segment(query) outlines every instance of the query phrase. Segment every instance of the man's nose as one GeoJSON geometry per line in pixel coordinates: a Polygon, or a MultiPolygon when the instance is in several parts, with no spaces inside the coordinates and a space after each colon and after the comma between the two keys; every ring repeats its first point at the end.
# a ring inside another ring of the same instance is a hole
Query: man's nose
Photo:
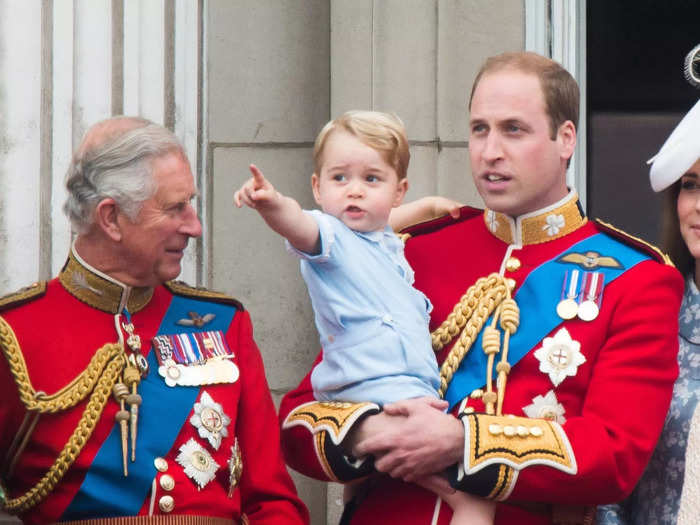
{"type": "Polygon", "coordinates": [[[188,208],[185,215],[185,219],[180,230],[180,232],[194,238],[201,236],[202,232],[202,225],[192,204],[188,204],[188,208]]]}
{"type": "Polygon", "coordinates": [[[503,153],[502,146],[500,138],[496,133],[489,133],[485,140],[484,148],[482,155],[486,160],[491,161],[497,160],[503,157],[503,153]]]}

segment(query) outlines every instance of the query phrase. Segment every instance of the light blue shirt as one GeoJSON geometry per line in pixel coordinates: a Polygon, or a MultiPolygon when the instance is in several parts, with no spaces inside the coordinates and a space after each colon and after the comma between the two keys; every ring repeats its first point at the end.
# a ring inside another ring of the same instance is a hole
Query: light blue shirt
{"type": "Polygon", "coordinates": [[[301,258],[301,273],[307,285],[323,350],[323,360],[314,368],[310,380],[317,400],[370,401],[381,404],[419,396],[437,396],[439,374],[428,327],[432,306],[424,294],[413,288],[414,274],[403,254],[403,244],[388,226],[382,231],[364,233],[352,230],[335,217],[315,210],[306,212],[319,224],[321,253],[313,256],[297,250],[287,243],[288,250],[301,258]]]}

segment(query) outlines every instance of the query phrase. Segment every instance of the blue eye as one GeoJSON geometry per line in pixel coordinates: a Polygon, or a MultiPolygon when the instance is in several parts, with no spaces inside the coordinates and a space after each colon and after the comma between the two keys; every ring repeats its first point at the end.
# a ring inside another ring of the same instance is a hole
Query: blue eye
{"type": "Polygon", "coordinates": [[[379,181],[379,178],[375,175],[369,175],[366,177],[366,181],[371,183],[379,181]]]}
{"type": "Polygon", "coordinates": [[[687,191],[691,191],[696,190],[699,188],[698,181],[697,181],[693,179],[686,179],[681,181],[681,189],[687,191]]]}
{"type": "Polygon", "coordinates": [[[332,180],[339,182],[341,182],[345,181],[345,175],[343,174],[336,174],[332,175],[332,180]]]}

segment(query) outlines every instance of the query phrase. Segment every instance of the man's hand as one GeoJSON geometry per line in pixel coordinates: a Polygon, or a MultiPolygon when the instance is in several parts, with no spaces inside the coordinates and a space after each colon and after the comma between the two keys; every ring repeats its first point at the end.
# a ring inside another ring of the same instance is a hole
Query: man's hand
{"type": "Polygon", "coordinates": [[[239,190],[234,193],[234,202],[240,209],[244,204],[249,207],[255,209],[279,206],[282,196],[278,193],[270,182],[266,179],[261,171],[253,164],[249,166],[252,176],[239,190]]]}
{"type": "Polygon", "coordinates": [[[359,424],[353,444],[351,444],[353,455],[360,457],[370,454],[375,457],[375,466],[377,470],[408,482],[414,481],[430,474],[443,471],[446,467],[462,460],[464,444],[464,429],[462,423],[451,415],[441,412],[446,407],[445,402],[423,398],[405,400],[384,406],[384,413],[369,417],[359,424]]]}

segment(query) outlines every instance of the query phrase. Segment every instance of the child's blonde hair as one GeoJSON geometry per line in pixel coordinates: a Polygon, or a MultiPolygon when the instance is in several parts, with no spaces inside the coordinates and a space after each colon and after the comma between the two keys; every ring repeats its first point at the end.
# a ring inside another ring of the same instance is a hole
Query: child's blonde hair
{"type": "Polygon", "coordinates": [[[320,175],[323,150],[328,139],[332,132],[338,130],[346,131],[368,146],[379,152],[387,163],[396,171],[399,180],[406,177],[410,156],[408,141],[403,123],[396,115],[374,111],[361,111],[353,110],[345,113],[325,125],[317,137],[314,146],[313,156],[315,174],[320,175]]]}

